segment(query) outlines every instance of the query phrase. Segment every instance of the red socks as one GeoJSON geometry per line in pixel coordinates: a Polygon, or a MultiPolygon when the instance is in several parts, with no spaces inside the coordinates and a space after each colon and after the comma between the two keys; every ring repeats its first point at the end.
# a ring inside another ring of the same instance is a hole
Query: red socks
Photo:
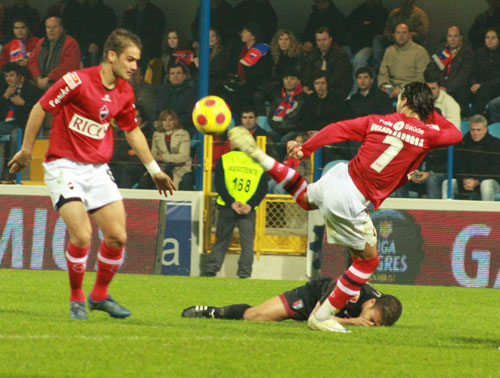
{"type": "Polygon", "coordinates": [[[67,248],[66,255],[65,255],[67,263],[71,293],[70,301],[85,301],[85,296],[82,289],[82,283],[84,276],[86,268],[87,262],[87,257],[90,246],[84,247],[79,247],[75,245],[69,241],[67,248]]]}
{"type": "Polygon", "coordinates": [[[108,296],[108,287],[113,277],[123,261],[123,253],[122,255],[123,248],[112,248],[106,245],[104,241],[102,241],[98,253],[98,267],[96,281],[93,289],[89,296],[95,301],[100,301],[106,299],[108,296]]]}
{"type": "Polygon", "coordinates": [[[283,187],[283,189],[292,195],[299,206],[306,210],[312,210],[304,199],[304,195],[307,190],[307,183],[303,177],[296,171],[292,168],[286,166],[280,162],[276,161],[273,167],[269,171],[265,172],[271,177],[279,184],[283,187]]]}
{"type": "Polygon", "coordinates": [[[338,280],[335,288],[328,298],[330,304],[338,310],[342,309],[351,298],[359,295],[361,288],[369,279],[371,275],[376,269],[379,263],[379,258],[377,256],[373,258],[365,260],[358,259],[353,257],[353,263],[349,268],[338,280]]]}

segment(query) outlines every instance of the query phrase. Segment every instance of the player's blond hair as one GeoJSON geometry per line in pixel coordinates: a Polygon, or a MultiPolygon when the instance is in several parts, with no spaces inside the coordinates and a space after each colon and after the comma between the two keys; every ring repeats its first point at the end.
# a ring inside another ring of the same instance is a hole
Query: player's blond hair
{"type": "Polygon", "coordinates": [[[142,43],[140,37],[126,29],[118,28],[113,31],[107,38],[104,45],[104,57],[107,57],[108,51],[113,51],[119,56],[127,47],[131,46],[135,46],[140,49],[142,49],[142,43]]]}

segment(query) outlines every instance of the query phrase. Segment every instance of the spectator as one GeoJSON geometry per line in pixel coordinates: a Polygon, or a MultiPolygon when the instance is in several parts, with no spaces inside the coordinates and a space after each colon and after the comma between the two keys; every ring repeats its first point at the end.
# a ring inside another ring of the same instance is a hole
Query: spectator
{"type": "Polygon", "coordinates": [[[20,18],[14,18],[12,23],[13,29],[14,39],[3,46],[0,57],[0,68],[7,62],[12,61],[22,66],[27,66],[29,57],[31,56],[35,47],[39,40],[39,38],[30,35],[29,29],[25,20],[20,18]]]}
{"type": "MultiPolygon", "coordinates": [[[[219,32],[221,43],[228,47],[231,40],[235,39],[236,35],[236,31],[234,27],[234,11],[232,5],[225,0],[211,0],[210,24],[213,29],[219,32]]],[[[193,40],[198,41],[199,39],[199,7],[196,16],[191,26],[191,31],[193,40]]]]}
{"type": "Polygon", "coordinates": [[[425,45],[430,23],[427,14],[421,9],[414,5],[415,0],[399,0],[400,7],[394,9],[390,12],[384,28],[384,36],[377,36],[374,40],[374,63],[375,67],[379,67],[385,51],[388,46],[393,43],[394,32],[397,26],[401,24],[404,24],[408,26],[411,33],[411,37],[414,42],[423,46],[425,45]]]}
{"type": "Polygon", "coordinates": [[[251,22],[245,26],[241,32],[241,39],[242,45],[237,58],[237,63],[234,67],[239,78],[244,80],[239,85],[234,88],[233,96],[229,93],[224,96],[235,113],[241,113],[242,106],[250,104],[254,106],[254,95],[257,90],[269,80],[271,73],[271,61],[269,53],[269,45],[262,42],[263,38],[263,33],[261,27],[256,22],[251,22]]]}
{"type": "Polygon", "coordinates": [[[484,37],[486,33],[490,28],[500,29],[500,0],[487,0],[489,6],[488,10],[478,15],[475,19],[469,31],[468,38],[469,43],[471,44],[473,48],[479,48],[484,46],[484,37]]]}
{"type": "MultiPolygon", "coordinates": [[[[119,188],[132,188],[139,183],[140,180],[146,171],[146,169],[127,141],[124,131],[116,127],[114,150],[112,160],[110,167],[116,182],[119,188]]],[[[151,123],[146,116],[143,116],[144,112],[140,105],[136,105],[136,117],[138,125],[150,146],[151,144],[154,129],[151,123]]]]}
{"type": "Polygon", "coordinates": [[[500,122],[500,96],[495,98],[489,102],[487,107],[488,109],[488,116],[490,123],[493,123],[500,122]]]}
{"type": "Polygon", "coordinates": [[[247,105],[248,106],[243,107],[241,115],[241,126],[242,126],[249,130],[252,135],[255,139],[260,136],[266,137],[266,153],[273,157],[277,158],[278,156],[276,146],[273,140],[273,136],[265,130],[258,125],[257,120],[257,116],[255,108],[247,105]]]}
{"type": "MultiPolygon", "coordinates": [[[[375,36],[383,34],[384,27],[388,16],[388,11],[382,4],[381,0],[368,0],[353,10],[351,14],[347,17],[347,27],[349,31],[349,44],[353,68],[353,73],[357,72],[359,68],[368,66],[370,58],[373,54],[373,41],[375,36]]],[[[353,92],[357,89],[355,80],[353,92]]]]}
{"type": "Polygon", "coordinates": [[[298,129],[300,131],[304,131],[312,134],[330,123],[335,122],[341,119],[342,109],[342,99],[330,91],[328,89],[328,80],[326,71],[318,71],[312,75],[312,79],[314,92],[306,96],[303,107],[301,111],[298,129]]]}
{"type": "Polygon", "coordinates": [[[153,120],[157,118],[157,109],[156,105],[157,97],[155,89],[152,85],[145,82],[140,68],[138,67],[132,74],[129,82],[132,87],[134,91],[135,97],[135,104],[142,109],[141,115],[142,115],[144,119],[153,120]]]}
{"type": "Polygon", "coordinates": [[[168,83],[157,87],[157,114],[166,109],[173,110],[177,115],[181,125],[183,125],[192,137],[195,134],[196,130],[192,122],[192,111],[196,102],[197,97],[196,90],[192,87],[186,79],[186,69],[184,65],[178,63],[170,66],[168,73],[168,83]]]}
{"type": "Polygon", "coordinates": [[[420,45],[425,45],[430,24],[429,19],[425,11],[414,5],[415,0],[399,0],[400,7],[392,10],[389,14],[384,30],[385,38],[390,38],[398,25],[403,24],[408,25],[411,35],[412,40],[420,45]]]}
{"type": "Polygon", "coordinates": [[[331,31],[331,35],[334,39],[336,44],[343,45],[347,43],[347,34],[346,21],[344,16],[341,12],[331,0],[314,0],[313,10],[307,21],[306,26],[303,33],[304,49],[308,53],[313,51],[317,30],[321,28],[327,28],[331,31]]]}
{"type": "Polygon", "coordinates": [[[439,46],[436,53],[432,55],[432,59],[428,65],[426,71],[438,76],[438,80],[444,87],[449,95],[453,96],[460,105],[463,116],[468,116],[469,106],[469,101],[468,88],[474,68],[474,53],[472,49],[463,39],[461,29],[457,26],[452,26],[447,30],[446,42],[439,46]]]}
{"type": "MultiPolygon", "coordinates": [[[[414,189],[418,192],[422,192],[421,186],[425,186],[425,190],[428,198],[433,199],[437,199],[441,198],[442,182],[447,179],[448,161],[448,148],[441,148],[430,151],[427,155],[417,173],[413,175],[408,189],[414,189]]],[[[459,129],[461,124],[460,111],[460,106],[442,87],[441,77],[439,73],[435,72],[426,72],[425,79],[427,85],[433,94],[435,110],[439,110],[443,117],[452,123],[459,129]]]]}
{"type": "Polygon", "coordinates": [[[284,70],[289,67],[292,67],[298,70],[300,67],[300,61],[302,57],[302,47],[293,32],[287,29],[279,29],[272,39],[270,49],[272,60],[272,73],[271,80],[277,84],[278,86],[281,85],[281,80],[284,70]]]}
{"type": "Polygon", "coordinates": [[[500,55],[498,31],[494,29],[491,29],[486,32],[485,39],[485,45],[476,51],[475,60],[475,71],[472,77],[472,85],[469,89],[472,94],[472,114],[483,114],[485,107],[488,102],[496,97],[500,96],[500,55]]]}
{"type": "Polygon", "coordinates": [[[268,181],[262,168],[244,153],[234,149],[230,153],[225,153],[217,163],[215,171],[215,184],[218,195],[217,201],[218,213],[216,232],[217,241],[213,246],[206,265],[202,271],[201,276],[215,276],[222,266],[226,253],[232,238],[234,227],[238,226],[240,239],[241,253],[238,263],[237,274],[239,278],[251,278],[254,250],[253,250],[255,234],[256,213],[255,209],[266,195],[268,186],[268,181]]]}
{"type": "Polygon", "coordinates": [[[33,36],[40,37],[42,32],[41,27],[39,14],[37,10],[29,5],[27,0],[16,0],[15,4],[7,10],[7,14],[6,19],[7,25],[12,25],[14,19],[22,19],[26,20],[29,30],[33,36]]]}
{"type": "Polygon", "coordinates": [[[49,17],[45,22],[47,37],[39,40],[28,63],[32,76],[40,89],[45,90],[66,73],[80,68],[80,50],[77,41],[71,35],[66,34],[62,24],[62,20],[58,17],[49,17]]]}
{"type": "Polygon", "coordinates": [[[42,92],[28,81],[29,72],[26,68],[19,65],[14,62],[7,62],[2,68],[7,86],[0,99],[0,136],[11,135],[12,137],[9,142],[10,146],[6,149],[5,154],[10,160],[17,150],[17,135],[14,131],[19,128],[24,130],[28,116],[32,108],[41,96],[42,92]]]}
{"type": "Polygon", "coordinates": [[[352,75],[352,67],[347,54],[341,47],[333,42],[332,36],[328,28],[322,27],[317,30],[315,35],[316,41],[316,47],[312,53],[305,59],[304,74],[306,81],[305,90],[308,94],[312,93],[311,86],[311,77],[313,73],[319,70],[325,70],[328,74],[328,78],[329,90],[334,91],[345,98],[351,90],[353,82],[352,75]]]}
{"type": "Polygon", "coordinates": [[[262,115],[266,115],[265,102],[270,100],[275,90],[281,87],[283,73],[286,68],[291,67],[299,70],[301,65],[302,51],[302,46],[293,33],[287,29],[279,29],[273,37],[271,42],[270,49],[272,61],[271,79],[255,93],[255,99],[257,114],[262,115]]]}
{"type": "Polygon", "coordinates": [[[282,86],[272,99],[268,117],[269,123],[273,130],[279,137],[284,146],[288,140],[293,139],[299,130],[299,123],[300,115],[305,99],[298,71],[290,67],[284,71],[282,81],[282,86]]]}
{"type": "MultiPolygon", "coordinates": [[[[181,63],[187,68],[193,66],[194,51],[190,50],[188,46],[189,44],[180,30],[176,29],[171,29],[165,34],[162,45],[162,49],[163,53],[161,57],[153,59],[149,62],[146,72],[145,77],[146,82],[155,86],[166,83],[169,69],[174,64],[181,63]]],[[[189,70],[186,70],[188,80],[192,78],[189,70]]]]}
{"type": "Polygon", "coordinates": [[[421,46],[412,41],[409,27],[404,24],[398,24],[395,29],[394,38],[396,43],[388,47],[385,53],[379,70],[378,83],[381,90],[385,92],[392,98],[396,99],[404,85],[415,81],[424,82],[423,74],[429,62],[429,56],[426,50],[421,46]]]}
{"type": "Polygon", "coordinates": [[[271,37],[275,34],[277,26],[277,15],[269,0],[241,0],[234,8],[234,25],[258,24],[262,34],[259,41],[267,43],[271,40],[271,37]]]}
{"type": "MultiPolygon", "coordinates": [[[[460,199],[479,199],[485,201],[494,201],[494,195],[500,191],[500,163],[499,159],[500,143],[500,139],[491,136],[488,132],[487,120],[481,115],[474,115],[469,119],[470,125],[470,132],[466,134],[462,141],[456,148],[455,160],[456,174],[457,179],[452,181],[452,192],[460,199]]],[[[447,198],[448,186],[448,181],[443,181],[442,194],[443,198],[447,198]]]]}
{"type": "Polygon", "coordinates": [[[357,92],[350,97],[346,102],[347,107],[345,108],[346,113],[343,118],[348,119],[355,118],[372,114],[388,114],[394,111],[390,98],[382,91],[374,85],[374,75],[372,69],[368,67],[361,67],[356,73],[356,80],[358,88],[357,92]]]}
{"type": "MultiPolygon", "coordinates": [[[[224,46],[220,36],[217,30],[211,28],[209,36],[209,48],[210,52],[209,57],[210,62],[209,65],[209,77],[210,93],[221,95],[222,87],[225,78],[230,69],[230,58],[228,49],[224,46]]],[[[198,56],[193,59],[193,61],[197,68],[199,67],[199,58],[198,56]]]]}
{"type": "Polygon", "coordinates": [[[82,53],[82,57],[85,67],[97,65],[101,62],[101,58],[103,53],[104,42],[106,38],[117,26],[116,16],[114,10],[109,6],[104,4],[103,0],[86,0],[81,7],[81,21],[85,28],[85,33],[82,33],[79,40],[82,53]]]}
{"type": "MultiPolygon", "coordinates": [[[[165,110],[160,113],[157,123],[157,130],[153,135],[152,146],[151,150],[154,158],[159,162],[163,170],[171,176],[176,187],[178,187],[183,175],[191,171],[190,144],[190,136],[188,132],[184,130],[175,111],[169,110],[165,110]]],[[[148,173],[144,177],[150,182],[149,189],[154,189],[155,186],[148,173]]]]}
{"type": "Polygon", "coordinates": [[[79,42],[83,35],[89,32],[87,26],[83,24],[82,13],[82,7],[78,0],[62,0],[48,8],[46,19],[53,17],[57,17],[62,20],[62,26],[67,33],[79,42]]]}
{"type": "Polygon", "coordinates": [[[136,0],[136,5],[125,9],[122,27],[128,29],[140,37],[143,45],[141,60],[139,62],[142,72],[146,72],[147,65],[151,59],[156,58],[160,56],[162,39],[165,27],[165,19],[163,11],[158,7],[149,2],[151,0],[136,0]]]}

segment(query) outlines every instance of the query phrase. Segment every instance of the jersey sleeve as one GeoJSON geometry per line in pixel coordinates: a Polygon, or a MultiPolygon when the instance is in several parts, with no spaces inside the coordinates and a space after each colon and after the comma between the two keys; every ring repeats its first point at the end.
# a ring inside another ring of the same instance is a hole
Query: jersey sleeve
{"type": "Polygon", "coordinates": [[[351,140],[355,140],[362,141],[365,135],[369,125],[369,116],[333,123],[326,126],[303,144],[302,151],[304,154],[304,158],[312,154],[316,150],[326,145],[351,140]]]}
{"type": "Polygon", "coordinates": [[[128,88],[127,93],[127,100],[123,108],[120,112],[115,118],[116,123],[119,128],[125,131],[130,131],[136,128],[138,125],[135,113],[136,108],[135,105],[135,96],[132,88],[128,88]]]}
{"type": "Polygon", "coordinates": [[[434,111],[429,118],[427,124],[429,127],[439,131],[434,138],[430,139],[430,147],[433,149],[440,147],[444,147],[453,145],[459,143],[462,139],[462,135],[461,131],[457,129],[455,125],[447,120],[438,113],[434,111]]]}
{"type": "Polygon", "coordinates": [[[55,82],[41,98],[39,101],[44,110],[55,113],[65,104],[78,94],[81,88],[82,80],[77,72],[69,72],[55,82]]]}

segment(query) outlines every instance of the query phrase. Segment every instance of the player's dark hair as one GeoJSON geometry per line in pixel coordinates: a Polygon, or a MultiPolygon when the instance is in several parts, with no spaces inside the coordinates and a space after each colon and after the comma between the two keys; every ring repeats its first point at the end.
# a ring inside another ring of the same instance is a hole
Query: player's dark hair
{"type": "Polygon", "coordinates": [[[108,51],[113,51],[119,56],[127,47],[131,46],[135,46],[140,49],[142,49],[142,43],[140,38],[135,34],[123,28],[119,28],[114,30],[106,39],[104,46],[104,55],[106,58],[108,51]]]}
{"type": "Polygon", "coordinates": [[[419,115],[421,122],[426,122],[428,117],[434,110],[434,100],[432,96],[432,93],[425,83],[419,82],[413,82],[405,85],[401,93],[401,98],[406,98],[407,100],[406,106],[419,115]]]}
{"type": "Polygon", "coordinates": [[[361,74],[368,74],[373,80],[374,74],[373,69],[367,66],[366,66],[359,68],[356,72],[356,78],[361,74]]]}
{"type": "Polygon", "coordinates": [[[386,326],[390,326],[394,324],[399,318],[402,312],[402,305],[398,298],[391,295],[384,294],[380,297],[376,298],[376,300],[373,308],[380,310],[382,321],[381,325],[386,326]]]}

